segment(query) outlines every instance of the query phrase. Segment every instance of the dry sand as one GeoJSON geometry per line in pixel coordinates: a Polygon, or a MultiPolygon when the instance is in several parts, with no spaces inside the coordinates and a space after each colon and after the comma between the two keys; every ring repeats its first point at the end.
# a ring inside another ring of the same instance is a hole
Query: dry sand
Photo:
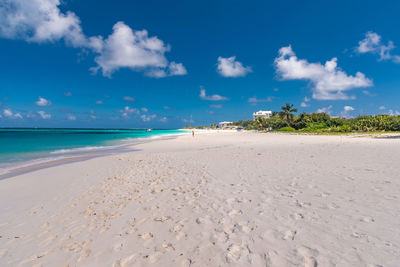
{"type": "Polygon", "coordinates": [[[305,136],[270,134],[220,132],[196,134],[195,139],[188,135],[171,140],[156,141],[136,146],[139,151],[93,159],[38,170],[0,181],[0,266],[400,266],[400,139],[381,139],[334,136],[305,136]]]}

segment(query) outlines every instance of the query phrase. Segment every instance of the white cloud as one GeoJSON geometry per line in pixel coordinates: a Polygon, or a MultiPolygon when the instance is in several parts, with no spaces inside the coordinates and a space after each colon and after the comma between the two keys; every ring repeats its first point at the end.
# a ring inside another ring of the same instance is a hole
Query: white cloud
{"type": "Polygon", "coordinates": [[[400,116],[400,112],[399,111],[390,109],[387,114],[391,116],[400,116]]]}
{"type": "Polygon", "coordinates": [[[0,9],[0,36],[5,38],[14,39],[20,39],[30,42],[42,43],[47,42],[53,43],[57,41],[64,40],[67,45],[78,48],[86,48],[98,55],[94,58],[97,66],[91,69],[95,72],[101,70],[104,76],[110,77],[112,73],[121,68],[129,68],[135,71],[143,71],[151,73],[153,69],[160,69],[169,76],[176,75],[183,75],[187,73],[185,67],[180,63],[173,62],[169,63],[164,54],[170,50],[169,46],[164,44],[164,42],[156,37],[149,37],[146,30],[138,31],[134,31],[128,26],[122,22],[117,22],[113,28],[113,33],[106,38],[101,36],[89,37],[84,35],[79,17],[74,13],[70,11],[62,12],[59,8],[61,4],[61,0],[1,0],[0,9]]]}
{"type": "Polygon", "coordinates": [[[251,103],[255,104],[257,103],[261,103],[272,102],[273,98],[274,97],[269,96],[268,97],[261,99],[256,98],[258,97],[254,97],[248,98],[248,102],[251,103]]]}
{"type": "Polygon", "coordinates": [[[103,104],[103,101],[102,100],[98,100],[97,102],[96,100],[96,104],[100,104],[98,105],[103,104]]]}
{"type": "Polygon", "coordinates": [[[59,8],[60,0],[2,0],[0,7],[0,36],[12,39],[22,39],[27,41],[40,43],[45,42],[55,42],[64,39],[67,44],[76,47],[84,47],[88,46],[89,41],[82,32],[79,18],[72,12],[62,13],[59,8]]]}
{"type": "Polygon", "coordinates": [[[44,111],[38,111],[37,113],[39,114],[42,119],[50,119],[51,118],[51,114],[48,114],[44,111]]]}
{"type": "Polygon", "coordinates": [[[162,117],[160,120],[160,122],[164,123],[168,122],[168,121],[167,117],[162,117]]]}
{"type": "Polygon", "coordinates": [[[140,111],[135,108],[130,108],[129,106],[125,106],[124,108],[125,109],[118,111],[122,113],[122,117],[127,118],[129,118],[129,115],[132,114],[140,114],[140,111]]]}
{"type": "Polygon", "coordinates": [[[65,96],[70,97],[68,96],[72,96],[72,93],[70,92],[65,92],[64,95],[65,96]]]}
{"type": "Polygon", "coordinates": [[[132,97],[130,96],[126,96],[122,98],[127,101],[133,102],[136,100],[132,97]]]}
{"type": "Polygon", "coordinates": [[[317,110],[316,113],[326,113],[330,115],[332,111],[333,106],[331,105],[327,106],[329,107],[324,107],[317,110]]]}
{"type": "Polygon", "coordinates": [[[365,38],[363,40],[359,41],[359,46],[355,48],[357,52],[362,54],[363,53],[368,53],[375,54],[379,55],[379,59],[380,61],[387,60],[391,60],[396,63],[400,63],[400,55],[392,55],[391,52],[395,47],[395,46],[392,41],[389,41],[387,45],[382,44],[381,40],[381,36],[374,32],[370,31],[365,34],[365,38]]]}
{"type": "Polygon", "coordinates": [[[222,105],[220,104],[212,104],[211,103],[210,108],[217,109],[221,109],[222,107],[222,105]]]}
{"type": "Polygon", "coordinates": [[[90,117],[91,119],[95,119],[98,117],[94,114],[96,113],[92,110],[90,110],[90,117]]]}
{"type": "Polygon", "coordinates": [[[301,102],[300,106],[303,107],[310,107],[310,104],[307,103],[310,102],[311,99],[307,97],[304,97],[303,102],[301,102]]]}
{"type": "Polygon", "coordinates": [[[323,65],[320,63],[310,63],[306,60],[302,59],[298,59],[290,46],[286,47],[282,47],[279,51],[279,55],[275,60],[275,65],[277,73],[282,80],[307,80],[311,82],[313,94],[312,97],[319,100],[330,100],[347,99],[352,98],[343,92],[356,88],[367,87],[374,85],[371,79],[366,78],[364,74],[358,71],[355,76],[348,75],[337,66],[337,58],[334,58],[323,65]]]}
{"type": "Polygon", "coordinates": [[[51,105],[51,101],[48,100],[44,98],[39,96],[38,102],[37,100],[35,103],[37,106],[47,106],[51,105]]]}
{"type": "Polygon", "coordinates": [[[27,118],[36,118],[36,114],[31,111],[29,111],[26,115],[27,118]]]}
{"type": "Polygon", "coordinates": [[[144,107],[140,109],[142,110],[140,111],[144,112],[148,112],[148,109],[144,107]]]}
{"type": "Polygon", "coordinates": [[[351,106],[344,106],[344,111],[354,111],[355,109],[351,106]]]}
{"type": "Polygon", "coordinates": [[[251,67],[245,67],[241,62],[237,61],[235,56],[233,56],[228,58],[218,57],[218,61],[217,68],[218,72],[221,76],[228,77],[239,77],[247,75],[247,73],[252,72],[252,71],[251,67]]]}
{"type": "Polygon", "coordinates": [[[385,110],[387,108],[385,106],[381,106],[380,105],[379,110],[385,110]]]}
{"type": "Polygon", "coordinates": [[[211,95],[206,95],[206,90],[202,87],[201,86],[200,94],[201,95],[199,95],[201,99],[205,100],[214,101],[223,101],[228,100],[228,98],[217,94],[211,95]]]}
{"type": "Polygon", "coordinates": [[[141,117],[142,121],[147,122],[157,117],[157,116],[156,114],[148,115],[145,114],[141,115],[141,117]]]}
{"type": "Polygon", "coordinates": [[[164,44],[164,42],[156,37],[149,37],[147,30],[138,31],[134,31],[128,26],[122,22],[117,22],[113,27],[113,32],[106,40],[99,39],[99,47],[98,51],[99,55],[94,59],[98,66],[91,69],[95,72],[101,69],[104,76],[110,77],[112,73],[121,68],[128,68],[134,71],[145,71],[147,76],[157,77],[161,77],[186,74],[186,70],[181,63],[171,62],[168,66],[168,61],[164,54],[170,50],[169,46],[164,44]]]}
{"type": "Polygon", "coordinates": [[[370,97],[376,96],[376,94],[374,94],[367,90],[363,90],[362,93],[368,96],[372,96],[370,97]]]}
{"type": "Polygon", "coordinates": [[[190,119],[186,119],[184,118],[183,117],[182,122],[192,124],[195,122],[192,117],[192,116],[191,114],[190,119]]]}
{"type": "Polygon", "coordinates": [[[352,118],[355,117],[351,115],[350,112],[355,110],[356,109],[351,106],[344,106],[343,111],[341,113],[341,117],[346,118],[352,118]]]}
{"type": "Polygon", "coordinates": [[[3,110],[3,113],[4,117],[8,118],[21,119],[24,117],[19,113],[16,113],[14,114],[11,109],[7,108],[3,110]]]}
{"type": "Polygon", "coordinates": [[[187,74],[187,70],[186,69],[183,65],[184,64],[180,63],[171,62],[168,67],[169,74],[170,76],[177,75],[185,75],[187,74]]]}
{"type": "Polygon", "coordinates": [[[22,119],[23,117],[20,113],[16,113],[15,115],[14,113],[14,118],[22,119]]]}
{"type": "Polygon", "coordinates": [[[67,120],[74,121],[76,120],[76,116],[70,114],[68,115],[67,116],[67,120]]]}
{"type": "Polygon", "coordinates": [[[13,116],[13,112],[9,109],[4,109],[3,111],[3,115],[6,117],[12,117],[13,116]]]}
{"type": "Polygon", "coordinates": [[[150,77],[159,78],[167,77],[168,76],[185,75],[187,74],[187,70],[186,69],[183,65],[184,64],[180,63],[171,62],[168,66],[168,67],[164,69],[158,68],[150,68],[145,74],[150,77]]]}

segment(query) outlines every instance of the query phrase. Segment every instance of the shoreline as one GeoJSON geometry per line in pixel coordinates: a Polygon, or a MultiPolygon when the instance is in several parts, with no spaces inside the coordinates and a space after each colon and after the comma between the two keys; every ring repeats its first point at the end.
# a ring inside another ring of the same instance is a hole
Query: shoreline
{"type": "Polygon", "coordinates": [[[400,215],[398,207],[398,193],[400,182],[397,178],[400,168],[396,163],[400,143],[398,139],[384,139],[341,136],[317,136],[220,131],[216,132],[197,132],[194,138],[187,134],[168,139],[159,139],[135,145],[135,151],[105,156],[36,170],[0,181],[0,266],[161,266],[267,266],[397,266],[400,262],[400,215]]]}
{"type": "Polygon", "coordinates": [[[0,170],[5,169],[0,174],[0,180],[11,178],[18,175],[45,168],[76,162],[83,161],[98,157],[103,157],[111,155],[116,155],[122,153],[133,152],[136,145],[157,140],[172,138],[189,133],[177,133],[173,134],[156,135],[144,138],[133,138],[131,142],[126,144],[103,146],[87,151],[83,151],[89,147],[81,147],[72,149],[68,149],[71,153],[54,153],[59,151],[48,152],[50,155],[54,155],[54,157],[42,157],[30,159],[27,163],[23,161],[19,161],[8,163],[9,167],[4,168],[3,166],[0,170]]]}

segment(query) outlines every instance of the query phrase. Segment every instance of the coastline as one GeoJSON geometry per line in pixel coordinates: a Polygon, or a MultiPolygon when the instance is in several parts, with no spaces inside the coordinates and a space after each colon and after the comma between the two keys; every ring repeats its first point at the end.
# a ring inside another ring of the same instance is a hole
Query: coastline
{"type": "MultiPolygon", "coordinates": [[[[20,161],[4,164],[0,170],[0,180],[10,178],[14,176],[44,168],[66,164],[74,162],[87,160],[92,158],[129,152],[134,151],[134,146],[141,143],[150,142],[159,139],[166,139],[173,138],[180,135],[189,134],[181,132],[180,133],[155,135],[143,138],[132,138],[129,143],[116,145],[100,146],[95,146],[79,147],[71,149],[63,149],[50,152],[46,157],[33,158],[27,161],[20,161]]],[[[178,131],[184,131],[184,129],[178,129],[178,131]]]]}
{"type": "Polygon", "coordinates": [[[187,134],[168,139],[159,139],[134,145],[135,151],[104,156],[35,170],[0,181],[0,265],[41,266],[185,266],[266,266],[329,266],[335,264],[341,266],[395,266],[399,264],[400,238],[398,195],[400,183],[397,178],[400,168],[396,163],[400,144],[398,139],[383,139],[342,136],[323,136],[257,133],[253,132],[211,132],[196,131],[194,138],[187,134]]]}

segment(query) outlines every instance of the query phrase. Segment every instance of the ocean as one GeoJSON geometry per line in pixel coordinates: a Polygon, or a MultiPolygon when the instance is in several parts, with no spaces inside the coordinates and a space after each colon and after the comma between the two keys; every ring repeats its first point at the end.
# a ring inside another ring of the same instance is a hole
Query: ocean
{"type": "Polygon", "coordinates": [[[111,153],[118,150],[125,149],[128,145],[153,138],[158,138],[162,136],[181,134],[185,132],[181,130],[156,130],[148,131],[144,129],[20,129],[6,129],[0,129],[0,175],[11,171],[14,169],[51,161],[85,155],[103,153],[111,153]]]}

